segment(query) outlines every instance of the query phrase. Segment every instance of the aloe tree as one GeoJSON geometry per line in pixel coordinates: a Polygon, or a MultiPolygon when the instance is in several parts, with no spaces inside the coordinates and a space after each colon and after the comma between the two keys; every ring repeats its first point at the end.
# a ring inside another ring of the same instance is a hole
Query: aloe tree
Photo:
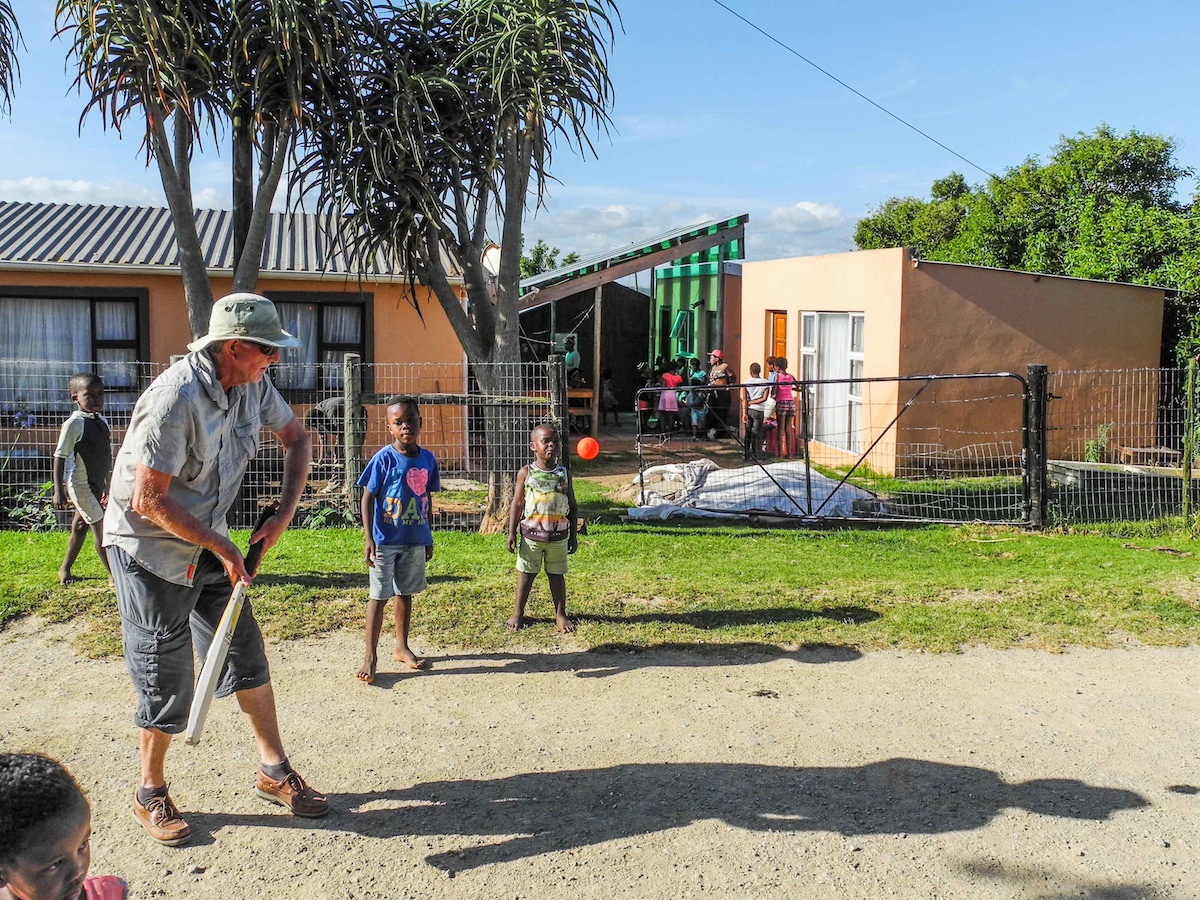
{"type": "MultiPolygon", "coordinates": [[[[449,320],[484,391],[499,391],[491,364],[520,362],[518,309],[522,231],[527,207],[544,202],[555,145],[594,155],[591,133],[609,128],[612,87],[606,65],[620,15],[612,0],[417,0],[389,5],[354,89],[352,115],[318,121],[300,175],[318,186],[318,208],[348,220],[344,234],[363,262],[379,254],[398,255],[433,292],[449,320]],[[500,247],[499,272],[493,280],[483,270],[482,254],[495,235],[500,247]],[[450,280],[454,274],[462,277],[466,293],[465,305],[450,280]]],[[[489,510],[496,525],[511,497],[511,476],[497,473],[500,446],[525,443],[527,423],[489,420],[489,510]]]]}
{"type": "Polygon", "coordinates": [[[87,96],[83,117],[94,111],[101,116],[104,127],[141,129],[147,160],[156,162],[175,229],[192,334],[204,334],[213,298],[196,228],[191,176],[192,153],[207,140],[215,145],[227,134],[233,144],[235,241],[233,290],[252,290],[258,278],[270,207],[290,158],[315,112],[345,100],[342,84],[354,67],[361,33],[373,20],[373,6],[369,0],[58,0],[56,15],[60,30],[70,38],[69,57],[79,66],[76,83],[87,96]]]}
{"type": "Polygon", "coordinates": [[[20,29],[10,4],[7,0],[0,0],[0,114],[8,115],[11,111],[11,102],[16,83],[20,75],[17,51],[22,42],[20,29]]]}

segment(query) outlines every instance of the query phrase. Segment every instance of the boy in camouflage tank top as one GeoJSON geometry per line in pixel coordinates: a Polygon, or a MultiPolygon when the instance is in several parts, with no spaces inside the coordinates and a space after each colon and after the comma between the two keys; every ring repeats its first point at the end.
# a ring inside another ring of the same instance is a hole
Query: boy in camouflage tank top
{"type": "Polygon", "coordinates": [[[566,588],[567,556],[577,550],[576,518],[577,508],[571,477],[566,468],[556,462],[560,443],[557,429],[551,424],[541,424],[532,429],[530,445],[536,459],[521,469],[517,476],[509,518],[508,551],[517,554],[517,578],[514,613],[505,623],[510,630],[518,630],[525,625],[524,610],[536,574],[544,567],[547,574],[559,633],[573,632],[576,625],[566,616],[566,588]]]}

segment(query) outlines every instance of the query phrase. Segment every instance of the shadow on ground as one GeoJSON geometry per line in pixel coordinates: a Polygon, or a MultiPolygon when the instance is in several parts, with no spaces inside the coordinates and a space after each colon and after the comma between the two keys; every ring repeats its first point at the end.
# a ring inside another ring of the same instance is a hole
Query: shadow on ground
{"type": "MultiPolygon", "coordinates": [[[[750,665],[785,659],[807,665],[850,662],[863,658],[862,652],[854,648],[823,644],[807,644],[794,649],[785,649],[774,645],[754,643],[736,643],[713,645],[701,645],[686,643],[665,643],[649,647],[623,644],[603,644],[585,651],[561,653],[519,653],[509,652],[463,653],[427,658],[427,668],[421,677],[430,675],[571,673],[578,677],[605,677],[649,667],[710,667],[716,665],[750,665]]],[[[381,673],[375,685],[387,687],[386,681],[379,681],[387,673],[381,673]]]]}
{"type": "Polygon", "coordinates": [[[470,836],[481,840],[465,850],[430,854],[426,862],[448,873],[682,827],[701,820],[719,820],[735,828],[779,832],[831,832],[846,835],[940,834],[981,828],[1008,808],[1050,816],[1102,822],[1119,811],[1147,807],[1149,802],[1133,791],[1087,785],[1079,780],[1050,778],[1011,783],[986,768],[898,758],[852,767],[789,767],[736,763],[629,764],[605,768],[531,773],[492,779],[423,782],[408,788],[330,797],[335,809],[323,823],[274,815],[186,814],[201,843],[222,827],[248,824],[295,828],[329,828],[382,839],[397,836],[470,836]]]}

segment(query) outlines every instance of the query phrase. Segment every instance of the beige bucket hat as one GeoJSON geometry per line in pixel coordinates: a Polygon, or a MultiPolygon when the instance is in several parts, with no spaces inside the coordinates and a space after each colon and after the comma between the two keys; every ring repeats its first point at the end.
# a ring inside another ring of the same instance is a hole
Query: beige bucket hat
{"type": "Polygon", "coordinates": [[[233,339],[250,341],[279,348],[294,348],[302,346],[302,341],[283,329],[278,312],[273,302],[264,296],[248,292],[239,292],[222,297],[214,303],[210,315],[208,334],[188,344],[189,351],[198,351],[215,342],[233,339]]]}

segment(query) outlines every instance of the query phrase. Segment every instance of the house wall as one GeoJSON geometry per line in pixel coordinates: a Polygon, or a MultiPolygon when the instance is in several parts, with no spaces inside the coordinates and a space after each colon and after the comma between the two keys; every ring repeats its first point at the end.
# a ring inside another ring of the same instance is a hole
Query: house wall
{"type": "MultiPolygon", "coordinates": [[[[382,364],[447,364],[440,376],[437,368],[423,368],[423,383],[408,382],[408,389],[424,393],[465,391],[461,372],[462,350],[449,322],[431,291],[423,286],[414,287],[420,302],[420,315],[408,299],[414,289],[401,280],[394,283],[360,283],[355,279],[305,279],[262,276],[255,290],[265,295],[298,294],[369,296],[366,327],[374,339],[369,342],[364,362],[382,364]]],[[[147,361],[167,364],[172,355],[184,353],[191,338],[181,278],[176,275],[133,272],[80,272],[0,271],[0,287],[63,289],[76,292],[99,288],[148,294],[148,314],[141,326],[146,330],[147,361]]],[[[390,391],[384,382],[377,385],[369,368],[365,380],[368,431],[364,449],[368,455],[389,440],[384,427],[384,402],[390,391]]],[[[439,408],[435,420],[443,429],[436,442],[450,448],[453,456],[463,456],[466,443],[465,419],[459,406],[439,408]]],[[[231,292],[231,277],[211,279],[215,298],[231,292]]],[[[296,401],[292,406],[302,418],[313,403],[296,401]]]]}
{"type": "MultiPolygon", "coordinates": [[[[375,339],[372,350],[375,362],[461,362],[462,354],[459,343],[432,292],[423,286],[415,287],[422,307],[420,316],[408,300],[409,286],[401,283],[363,283],[361,290],[373,296],[372,305],[375,339]]],[[[191,338],[182,284],[179,276],[117,273],[97,273],[0,271],[0,286],[78,289],[89,287],[146,291],[149,295],[149,361],[167,363],[173,354],[184,353],[191,338]]],[[[360,285],[356,280],[276,278],[263,276],[255,290],[269,297],[274,292],[359,295],[360,285]]],[[[231,278],[213,278],[214,298],[230,292],[231,278]]]]}
{"type": "MultiPolygon", "coordinates": [[[[903,265],[899,371],[906,374],[1008,372],[1024,376],[1030,364],[1043,364],[1054,371],[1159,368],[1165,294],[1161,289],[922,261],[903,265]]],[[[976,435],[997,434],[997,423],[1013,421],[1015,401],[998,395],[989,401],[961,404],[959,444],[968,445],[976,435]]],[[[1110,436],[1111,443],[1132,446],[1152,446],[1155,442],[1155,422],[1119,423],[1110,436]]],[[[954,385],[938,384],[939,398],[951,401],[990,390],[999,395],[1000,383],[961,382],[954,385]]],[[[898,440],[909,441],[934,416],[934,408],[925,404],[903,418],[898,440]]],[[[1143,409],[1156,409],[1158,385],[1156,372],[1135,389],[1146,396],[1125,398],[1143,409]]],[[[1103,395],[1106,388],[1098,387],[1080,402],[1098,409],[1112,408],[1112,398],[1103,395]]],[[[1053,428],[1049,433],[1051,457],[1069,456],[1073,451],[1053,428]]],[[[1004,439],[1020,446],[1019,420],[1004,439]]],[[[1020,390],[1014,379],[1011,390],[1020,390]]]]}
{"type": "MultiPolygon", "coordinates": [[[[1030,364],[1045,364],[1053,371],[1147,368],[1158,369],[1165,295],[1161,289],[921,261],[915,265],[904,248],[745,263],[743,267],[742,365],[763,360],[770,351],[769,313],[774,310],[787,314],[787,356],[792,374],[800,375],[800,312],[864,312],[864,378],[900,375],[1009,372],[1024,376],[1030,364]]],[[[987,443],[1021,448],[1021,384],[1016,379],[936,383],[922,392],[921,401],[902,413],[894,433],[886,435],[867,462],[881,472],[894,472],[898,457],[936,438],[942,449],[958,453],[987,443]]],[[[913,383],[863,385],[864,449],[875,440],[917,388],[913,383]]],[[[1109,442],[1127,446],[1153,446],[1156,422],[1117,423],[1109,442]]],[[[1155,375],[1136,388],[1143,396],[1125,398],[1126,403],[1154,410],[1159,386],[1155,375]]],[[[820,446],[815,460],[831,464],[853,461],[853,456],[820,446]]],[[[1067,457],[1074,451],[1051,429],[1050,455],[1067,457]]],[[[1098,386],[1091,401],[1097,409],[1112,408],[1113,400],[1098,386]]],[[[1003,447],[980,452],[1004,453],[1003,447]]]]}
{"type": "MultiPolygon", "coordinates": [[[[747,377],[750,362],[759,362],[765,372],[765,357],[771,355],[769,327],[771,311],[787,313],[786,356],[791,374],[800,377],[800,340],[801,312],[864,312],[864,378],[895,376],[899,370],[900,291],[905,253],[899,248],[743,263],[740,377],[747,377]]],[[[896,414],[897,386],[893,384],[864,385],[863,424],[863,447],[869,446],[896,414]]],[[[850,464],[857,456],[832,448],[822,448],[822,462],[829,464],[850,464]]],[[[892,472],[895,458],[884,449],[872,455],[871,465],[879,471],[892,472]]]]}

